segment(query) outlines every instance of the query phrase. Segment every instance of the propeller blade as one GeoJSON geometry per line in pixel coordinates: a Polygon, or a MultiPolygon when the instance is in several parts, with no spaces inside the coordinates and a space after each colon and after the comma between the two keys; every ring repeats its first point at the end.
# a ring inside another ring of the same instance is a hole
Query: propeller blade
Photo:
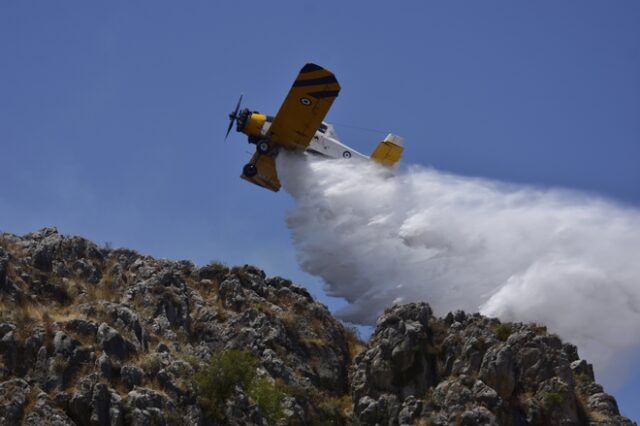
{"type": "Polygon", "coordinates": [[[241,103],[243,95],[240,95],[240,96],[235,109],[230,115],[229,113],[230,122],[225,136],[225,140],[227,139],[230,132],[232,128],[234,123],[237,119],[237,115],[240,108],[241,103]]]}
{"type": "Polygon", "coordinates": [[[241,103],[243,96],[242,94],[241,94],[238,101],[234,112],[234,116],[237,116],[237,114],[240,108],[241,103]]]}
{"type": "Polygon", "coordinates": [[[229,124],[228,129],[225,136],[225,140],[227,139],[230,132],[233,126],[234,122],[234,121],[232,118],[229,124]]]}

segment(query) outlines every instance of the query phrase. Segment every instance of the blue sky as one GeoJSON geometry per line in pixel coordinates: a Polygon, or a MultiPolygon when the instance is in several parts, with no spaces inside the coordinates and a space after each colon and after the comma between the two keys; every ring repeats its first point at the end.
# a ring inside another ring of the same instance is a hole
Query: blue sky
{"type": "MultiPolygon", "coordinates": [[[[52,224],[67,234],[80,234],[101,243],[125,246],[156,256],[205,263],[214,259],[233,264],[253,263],[262,267],[271,275],[284,275],[306,286],[331,309],[345,303],[323,296],[321,281],[299,271],[284,216],[293,203],[287,193],[272,194],[237,178],[253,147],[235,133],[223,142],[228,115],[241,92],[249,108],[275,114],[300,66],[311,60],[333,70],[343,89],[328,116],[345,142],[367,154],[387,131],[406,137],[405,164],[419,164],[450,172],[549,187],[564,187],[592,192],[637,208],[640,202],[640,3],[628,0],[610,1],[510,1],[402,2],[312,2],[162,2],[1,2],[0,12],[0,230],[19,234],[52,224]]],[[[640,420],[640,409],[633,406],[640,392],[640,376],[615,391],[624,414],[640,420]]]]}

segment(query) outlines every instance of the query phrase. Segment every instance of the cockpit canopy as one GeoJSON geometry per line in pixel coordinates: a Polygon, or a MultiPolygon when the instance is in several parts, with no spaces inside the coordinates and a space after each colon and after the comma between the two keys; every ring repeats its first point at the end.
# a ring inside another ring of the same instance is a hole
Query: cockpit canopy
{"type": "Polygon", "coordinates": [[[331,124],[324,122],[322,122],[318,131],[323,134],[329,137],[334,139],[338,139],[337,134],[334,128],[331,124]]]}

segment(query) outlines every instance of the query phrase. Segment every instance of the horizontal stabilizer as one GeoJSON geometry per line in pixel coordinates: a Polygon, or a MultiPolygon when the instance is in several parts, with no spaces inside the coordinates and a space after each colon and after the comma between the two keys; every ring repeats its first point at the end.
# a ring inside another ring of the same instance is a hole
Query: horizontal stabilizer
{"type": "Polygon", "coordinates": [[[382,141],[379,144],[371,155],[371,159],[380,163],[386,166],[393,166],[400,160],[403,150],[404,141],[402,137],[392,134],[388,134],[386,138],[382,141]]]}

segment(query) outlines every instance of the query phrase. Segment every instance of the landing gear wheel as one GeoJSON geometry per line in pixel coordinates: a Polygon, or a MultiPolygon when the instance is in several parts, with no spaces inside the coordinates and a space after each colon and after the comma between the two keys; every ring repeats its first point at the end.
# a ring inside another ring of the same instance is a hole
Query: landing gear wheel
{"type": "Polygon", "coordinates": [[[250,178],[254,177],[257,173],[257,168],[254,164],[248,163],[250,164],[246,164],[243,168],[243,174],[248,177],[250,178]]]}
{"type": "Polygon", "coordinates": [[[256,148],[257,152],[263,155],[265,155],[269,153],[271,149],[271,147],[268,141],[262,140],[264,141],[261,141],[256,144],[256,148]]]}

